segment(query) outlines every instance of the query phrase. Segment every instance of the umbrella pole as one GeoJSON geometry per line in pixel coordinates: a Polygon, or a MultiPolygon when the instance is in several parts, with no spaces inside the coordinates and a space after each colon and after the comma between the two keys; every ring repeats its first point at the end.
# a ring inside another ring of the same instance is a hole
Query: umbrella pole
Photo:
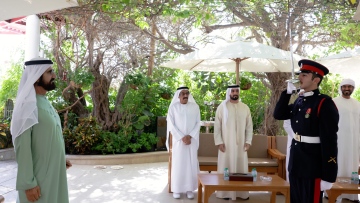
{"type": "Polygon", "coordinates": [[[239,85],[240,83],[239,82],[240,78],[239,74],[240,70],[239,72],[240,68],[240,65],[241,59],[237,58],[235,59],[236,65],[236,84],[239,85]]]}

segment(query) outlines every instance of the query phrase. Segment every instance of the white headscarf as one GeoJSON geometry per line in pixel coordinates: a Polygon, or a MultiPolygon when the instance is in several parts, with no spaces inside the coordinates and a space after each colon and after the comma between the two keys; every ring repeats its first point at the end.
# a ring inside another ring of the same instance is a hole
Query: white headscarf
{"type": "Polygon", "coordinates": [[[48,68],[52,66],[52,62],[50,60],[43,58],[34,58],[29,61],[25,62],[25,68],[19,85],[16,99],[11,121],[11,131],[13,143],[17,137],[26,130],[38,123],[38,112],[36,104],[36,94],[34,84],[48,68]]]}
{"type": "Polygon", "coordinates": [[[355,82],[354,80],[347,78],[349,79],[343,79],[340,84],[339,87],[338,91],[341,96],[342,94],[341,87],[344,85],[350,85],[354,87],[355,90],[355,82]]]}
{"type": "MultiPolygon", "coordinates": [[[[167,118],[167,132],[166,136],[167,136],[166,146],[169,151],[169,146],[168,139],[169,133],[172,126],[172,124],[169,117],[169,110],[171,109],[172,105],[177,104],[175,103],[180,103],[180,99],[179,96],[181,91],[184,90],[190,90],[188,89],[190,88],[182,86],[184,87],[179,87],[175,93],[171,102],[168,109],[167,118]]],[[[195,103],[196,105],[196,102],[190,92],[188,98],[188,103],[195,103]]]]}
{"type": "Polygon", "coordinates": [[[239,93],[240,91],[240,87],[236,85],[230,85],[232,86],[228,86],[226,93],[226,96],[225,100],[223,100],[221,104],[223,107],[223,124],[225,125],[227,121],[228,117],[228,110],[226,104],[229,100],[230,102],[230,98],[231,90],[234,89],[239,89],[239,93]]]}

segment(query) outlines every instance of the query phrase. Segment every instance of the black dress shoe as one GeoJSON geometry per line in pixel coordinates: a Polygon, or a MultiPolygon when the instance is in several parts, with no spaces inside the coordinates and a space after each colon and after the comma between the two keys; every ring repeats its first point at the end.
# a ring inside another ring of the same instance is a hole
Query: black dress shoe
{"type": "Polygon", "coordinates": [[[248,198],[242,198],[240,197],[241,200],[249,200],[249,196],[248,198]]]}
{"type": "Polygon", "coordinates": [[[230,200],[230,198],[222,198],[225,200],[230,200]]]}

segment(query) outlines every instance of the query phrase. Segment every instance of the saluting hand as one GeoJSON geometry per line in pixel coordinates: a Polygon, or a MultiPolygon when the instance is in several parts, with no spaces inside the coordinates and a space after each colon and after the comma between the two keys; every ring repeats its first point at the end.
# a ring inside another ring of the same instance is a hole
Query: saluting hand
{"type": "Polygon", "coordinates": [[[28,201],[32,202],[36,202],[41,196],[41,193],[40,188],[41,187],[37,186],[36,187],[26,190],[25,191],[26,196],[28,200],[28,201]]]}

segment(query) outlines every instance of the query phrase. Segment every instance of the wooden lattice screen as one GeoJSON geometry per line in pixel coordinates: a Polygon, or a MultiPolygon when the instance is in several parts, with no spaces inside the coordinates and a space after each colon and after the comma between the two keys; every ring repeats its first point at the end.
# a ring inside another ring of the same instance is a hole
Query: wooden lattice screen
{"type": "Polygon", "coordinates": [[[10,99],[8,99],[5,106],[4,111],[4,119],[7,119],[11,117],[13,111],[14,105],[12,100],[10,99]]]}

